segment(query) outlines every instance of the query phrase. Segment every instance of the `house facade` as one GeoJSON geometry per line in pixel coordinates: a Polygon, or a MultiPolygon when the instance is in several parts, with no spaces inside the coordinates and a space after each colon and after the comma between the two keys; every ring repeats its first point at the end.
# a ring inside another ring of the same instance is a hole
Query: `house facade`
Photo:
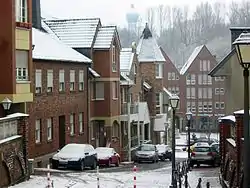
{"type": "MultiPolygon", "coordinates": [[[[224,77],[213,78],[208,75],[212,68],[216,66],[217,63],[215,58],[210,52],[204,44],[195,48],[193,52],[180,71],[181,78],[180,87],[184,90],[180,92],[181,111],[183,115],[183,119],[185,119],[185,113],[190,110],[193,114],[193,120],[191,125],[191,129],[198,131],[218,131],[216,126],[216,122],[218,118],[224,116],[226,107],[225,100],[226,87],[225,86],[224,77]]],[[[183,123],[182,129],[184,129],[185,123],[183,123]]]]}

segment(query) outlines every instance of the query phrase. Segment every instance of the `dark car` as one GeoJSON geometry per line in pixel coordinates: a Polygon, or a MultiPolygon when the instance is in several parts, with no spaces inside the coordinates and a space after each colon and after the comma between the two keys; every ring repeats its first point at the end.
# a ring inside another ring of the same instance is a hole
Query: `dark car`
{"type": "Polygon", "coordinates": [[[68,144],[61,149],[58,153],[53,156],[52,161],[52,168],[56,169],[61,167],[68,168],[72,168],[76,169],[83,170],[86,168],[84,167],[89,167],[93,169],[95,169],[97,165],[97,154],[93,146],[88,144],[80,144],[70,143],[72,144],[68,144]]]}
{"type": "Polygon", "coordinates": [[[109,167],[110,166],[113,164],[116,166],[119,166],[120,162],[120,155],[116,152],[114,148],[104,147],[98,147],[96,148],[98,163],[100,165],[105,165],[109,167]]]}
{"type": "Polygon", "coordinates": [[[158,151],[155,145],[151,144],[142,144],[142,146],[141,144],[137,150],[136,149],[135,157],[135,161],[139,163],[143,161],[149,161],[154,162],[152,163],[158,162],[159,158],[158,153],[158,151]]]}
{"type": "Polygon", "coordinates": [[[171,161],[172,156],[172,152],[171,147],[170,149],[168,145],[161,144],[163,145],[156,145],[156,147],[158,151],[158,155],[161,161],[165,161],[165,159],[169,159],[171,161]]]}

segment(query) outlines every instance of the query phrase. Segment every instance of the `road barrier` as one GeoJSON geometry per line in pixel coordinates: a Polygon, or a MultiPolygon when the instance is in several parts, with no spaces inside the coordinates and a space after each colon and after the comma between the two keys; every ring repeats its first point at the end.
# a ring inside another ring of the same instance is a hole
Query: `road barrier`
{"type": "Polygon", "coordinates": [[[53,182],[51,179],[50,172],[50,166],[48,163],[47,168],[48,169],[47,176],[47,186],[45,187],[49,188],[53,188],[54,187],[53,182]]]}
{"type": "Polygon", "coordinates": [[[99,164],[97,167],[97,188],[100,188],[100,184],[99,173],[99,164]]]}
{"type": "Polygon", "coordinates": [[[134,180],[133,178],[134,182],[134,188],[136,188],[136,177],[137,167],[135,165],[133,168],[134,176],[134,180]]]}

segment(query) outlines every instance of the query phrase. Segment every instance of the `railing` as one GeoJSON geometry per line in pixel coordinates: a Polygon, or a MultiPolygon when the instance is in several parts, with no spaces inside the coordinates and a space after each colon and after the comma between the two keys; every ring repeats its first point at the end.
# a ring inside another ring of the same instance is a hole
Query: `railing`
{"type": "MultiPolygon", "coordinates": [[[[138,112],[138,104],[131,104],[130,107],[130,114],[137,114],[138,112]]],[[[121,114],[123,115],[128,114],[128,104],[126,103],[124,104],[122,104],[121,107],[121,114]]]]}

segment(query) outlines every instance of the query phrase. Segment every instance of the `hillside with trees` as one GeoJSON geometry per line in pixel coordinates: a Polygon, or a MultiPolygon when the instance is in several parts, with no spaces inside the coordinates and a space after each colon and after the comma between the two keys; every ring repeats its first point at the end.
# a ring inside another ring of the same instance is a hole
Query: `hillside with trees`
{"type": "MultiPolygon", "coordinates": [[[[216,57],[219,62],[230,50],[231,37],[229,28],[239,26],[250,26],[250,0],[244,0],[240,2],[233,2],[228,5],[218,2],[212,4],[208,2],[203,2],[196,6],[194,11],[190,11],[190,7],[186,6],[180,7],[171,7],[163,5],[159,5],[158,7],[150,7],[147,11],[147,22],[157,39],[160,46],[162,46],[177,67],[181,67],[190,55],[195,47],[204,44],[206,44],[209,49],[216,57]]],[[[125,28],[119,28],[119,32],[123,48],[124,47],[129,47],[133,41],[137,41],[144,25],[138,25],[138,33],[131,33],[125,28]]]]}

